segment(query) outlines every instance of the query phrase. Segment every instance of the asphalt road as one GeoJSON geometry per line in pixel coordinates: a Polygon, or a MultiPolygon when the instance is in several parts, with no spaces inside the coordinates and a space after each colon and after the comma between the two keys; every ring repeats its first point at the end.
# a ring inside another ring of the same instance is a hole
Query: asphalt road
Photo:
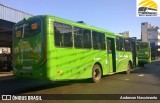
{"type": "MultiPolygon", "coordinates": [[[[10,95],[21,94],[27,95],[32,94],[38,95],[49,94],[60,94],[57,96],[72,96],[73,99],[74,95],[70,95],[73,94],[78,94],[76,95],[75,96],[76,100],[53,100],[52,101],[53,102],[64,103],[75,103],[73,102],[80,103],[84,102],[89,103],[94,103],[92,102],[101,103],[107,103],[105,102],[112,103],[160,103],[160,100],[110,100],[111,99],[110,97],[116,98],[120,98],[122,94],[122,96],[129,96],[133,94],[136,96],[141,95],[139,94],[144,94],[144,96],[157,96],[154,94],[159,94],[160,96],[160,62],[154,62],[150,64],[146,64],[143,68],[137,68],[132,71],[131,74],[120,73],[108,76],[103,77],[101,81],[98,83],[91,83],[88,79],[84,80],[80,80],[55,82],[39,81],[31,80],[16,78],[9,76],[4,78],[0,77],[0,94],[12,94],[10,95]],[[91,100],[77,100],[78,96],[82,96],[78,99],[84,99],[85,95],[86,97],[87,98],[91,98],[91,100]],[[104,99],[105,95],[109,100],[104,99]],[[68,95],[60,95],[62,94],[70,94],[68,95]],[[78,95],[80,94],[85,94],[83,95],[78,95]]],[[[36,103],[42,102],[52,102],[48,101],[31,101],[34,102],[38,102],[36,103]]],[[[21,101],[15,101],[16,103],[21,101]]],[[[53,96],[51,95],[45,95],[48,96],[53,96]]],[[[30,103],[30,101],[26,101],[24,102],[29,102],[30,103]]]]}

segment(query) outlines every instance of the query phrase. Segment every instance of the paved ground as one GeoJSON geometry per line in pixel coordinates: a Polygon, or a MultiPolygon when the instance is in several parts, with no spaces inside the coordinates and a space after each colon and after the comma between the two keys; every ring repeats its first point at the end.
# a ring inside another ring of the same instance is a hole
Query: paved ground
{"type": "MultiPolygon", "coordinates": [[[[112,94],[118,94],[122,95],[125,94],[129,96],[129,94],[137,94],[135,95],[142,94],[146,94],[148,97],[151,93],[154,97],[155,93],[160,95],[160,62],[156,62],[149,64],[145,65],[145,67],[135,69],[132,73],[128,75],[123,73],[120,73],[109,76],[104,77],[101,81],[100,83],[90,83],[87,78],[87,80],[66,81],[64,82],[53,82],[39,81],[16,78],[9,76],[7,77],[11,79],[5,79],[2,77],[0,77],[0,94],[20,94],[22,93],[26,95],[31,94],[39,95],[48,94],[85,94],[85,95],[80,95],[83,96],[79,98],[84,98],[84,96],[89,96],[89,98],[95,99],[97,100],[53,100],[52,102],[57,103],[83,103],[81,102],[90,103],[94,103],[92,102],[99,103],[149,103],[160,103],[160,100],[102,100],[104,95],[103,94],[111,94],[109,95],[105,95],[114,98],[115,95],[112,94]],[[100,95],[92,95],[94,94],[102,94],[101,98],[100,95]],[[87,95],[86,94],[92,94],[91,96],[87,95]]],[[[43,102],[50,102],[52,101],[31,101],[34,102],[38,102],[36,103],[43,102]]],[[[62,96],[69,96],[67,95],[59,95],[62,96]]],[[[15,101],[15,103],[19,102],[21,101],[15,101]]],[[[53,96],[51,95],[46,95],[49,96],[53,96]]]]}

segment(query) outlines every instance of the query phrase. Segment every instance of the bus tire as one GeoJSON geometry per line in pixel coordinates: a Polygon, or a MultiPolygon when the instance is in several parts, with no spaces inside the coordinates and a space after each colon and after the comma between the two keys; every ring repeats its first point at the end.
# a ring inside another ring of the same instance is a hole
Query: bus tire
{"type": "Polygon", "coordinates": [[[92,80],[94,83],[98,83],[101,79],[102,75],[102,71],[100,66],[97,64],[95,64],[92,69],[92,80]]]}
{"type": "Polygon", "coordinates": [[[126,72],[128,74],[130,74],[132,67],[132,63],[130,62],[128,62],[128,64],[126,72]]]}

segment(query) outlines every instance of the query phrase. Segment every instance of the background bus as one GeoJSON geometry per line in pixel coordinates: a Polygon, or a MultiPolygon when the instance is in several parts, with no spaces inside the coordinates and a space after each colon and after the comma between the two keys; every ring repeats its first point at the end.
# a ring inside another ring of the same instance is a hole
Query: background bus
{"type": "Polygon", "coordinates": [[[150,44],[151,43],[147,42],[138,41],[137,44],[137,50],[138,64],[140,66],[144,66],[144,64],[152,62],[151,61],[151,49],[150,44]]]}
{"type": "Polygon", "coordinates": [[[132,45],[131,41],[129,37],[117,36],[113,33],[106,30],[84,24],[71,21],[57,17],[53,16],[45,15],[36,16],[25,19],[21,21],[14,25],[13,30],[13,60],[14,74],[16,77],[35,78],[39,79],[60,80],[80,79],[91,78],[95,82],[99,82],[103,74],[104,75],[125,71],[130,74],[130,70],[133,66],[132,50],[131,49],[132,45]]]}
{"type": "Polygon", "coordinates": [[[9,47],[0,47],[0,72],[8,72],[12,70],[11,57],[11,48],[9,47]]]}

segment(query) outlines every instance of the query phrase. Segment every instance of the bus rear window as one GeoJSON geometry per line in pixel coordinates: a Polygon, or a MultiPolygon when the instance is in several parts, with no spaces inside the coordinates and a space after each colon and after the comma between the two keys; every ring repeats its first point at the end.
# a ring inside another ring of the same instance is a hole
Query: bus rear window
{"type": "Polygon", "coordinates": [[[140,49],[148,48],[148,44],[144,43],[142,43],[139,45],[140,49]]]}
{"type": "Polygon", "coordinates": [[[34,36],[40,33],[41,31],[41,20],[39,18],[31,19],[33,18],[27,20],[23,20],[23,23],[18,24],[20,25],[15,26],[15,30],[14,28],[15,32],[15,37],[18,38],[26,38],[34,36]]]}

